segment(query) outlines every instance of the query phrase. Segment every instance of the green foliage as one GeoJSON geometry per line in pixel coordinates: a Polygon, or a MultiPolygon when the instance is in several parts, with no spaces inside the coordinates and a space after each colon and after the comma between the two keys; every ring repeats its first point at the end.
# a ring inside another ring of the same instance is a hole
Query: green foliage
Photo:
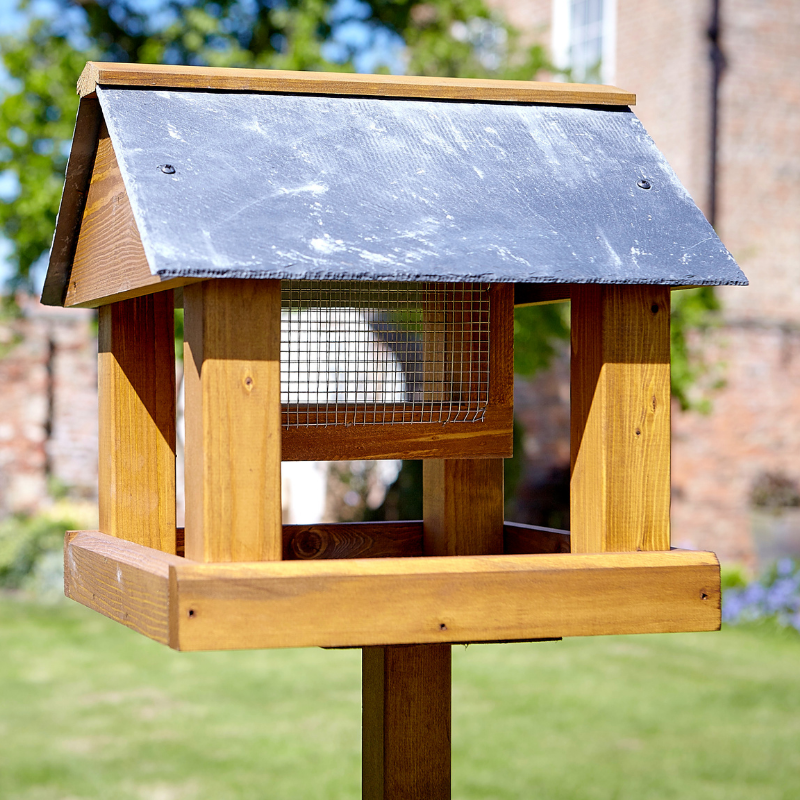
{"type": "Polygon", "coordinates": [[[555,354],[555,349],[558,341],[569,341],[569,303],[555,303],[545,305],[517,307],[514,312],[514,372],[519,375],[530,376],[547,367],[555,354]]]}
{"type": "MultiPolygon", "coordinates": [[[[43,571],[50,571],[54,565],[59,572],[65,531],[90,527],[97,521],[90,518],[93,512],[82,506],[66,503],[59,503],[48,511],[34,516],[14,516],[0,523],[0,588],[12,589],[29,588],[43,576],[43,571]]],[[[56,582],[60,582],[60,576],[56,575],[56,582]]]]}
{"type": "Polygon", "coordinates": [[[742,589],[747,586],[749,581],[747,572],[743,566],[739,564],[727,564],[721,566],[721,587],[723,592],[732,589],[742,589]]]}
{"type": "Polygon", "coordinates": [[[12,244],[11,262],[15,270],[11,288],[30,288],[31,268],[47,249],[52,238],[67,159],[67,145],[72,133],[78,101],[74,91],[75,81],[88,55],[93,55],[95,51],[78,52],[65,37],[54,33],[48,21],[33,19],[24,36],[7,36],[0,39],[0,58],[11,80],[11,89],[3,94],[0,106],[0,174],[13,179],[12,191],[3,197],[0,206],[0,231],[12,244]]]}
{"type": "Polygon", "coordinates": [[[20,35],[0,39],[0,59],[12,81],[0,104],[0,173],[12,174],[10,194],[0,209],[0,232],[11,242],[12,288],[31,288],[31,268],[50,246],[62,187],[68,148],[78,102],[73,88],[86,60],[99,60],[301,70],[352,71],[355,57],[381,33],[405,42],[405,65],[411,73],[439,76],[488,77],[534,79],[539,70],[548,66],[541,46],[521,46],[518,33],[489,12],[483,0],[415,2],[411,0],[372,0],[347,4],[350,11],[333,18],[334,0],[168,0],[147,10],[139,0],[54,0],[55,11],[38,17],[34,6],[24,0],[23,7],[28,17],[27,29],[20,35]],[[356,20],[370,35],[359,45],[341,43],[336,32],[356,20]]]}
{"type": "Polygon", "coordinates": [[[690,409],[708,413],[711,407],[710,393],[724,385],[721,375],[722,364],[705,357],[701,349],[693,344],[692,336],[697,336],[701,341],[704,334],[716,325],[721,306],[712,286],[672,292],[671,315],[671,371],[672,393],[684,411],[690,409]]]}

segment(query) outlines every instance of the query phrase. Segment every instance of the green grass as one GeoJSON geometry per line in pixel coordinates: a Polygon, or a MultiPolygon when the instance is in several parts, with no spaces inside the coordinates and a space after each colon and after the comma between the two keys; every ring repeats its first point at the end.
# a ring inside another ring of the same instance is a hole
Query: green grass
{"type": "MultiPolygon", "coordinates": [[[[176,654],[72,603],[45,604],[5,597],[0,598],[0,799],[5,800],[196,800],[354,798],[360,797],[360,652],[318,650],[176,654]]],[[[454,647],[453,748],[453,797],[561,800],[662,800],[774,800],[800,797],[800,636],[768,628],[739,628],[711,634],[598,638],[539,644],[454,647]]]]}

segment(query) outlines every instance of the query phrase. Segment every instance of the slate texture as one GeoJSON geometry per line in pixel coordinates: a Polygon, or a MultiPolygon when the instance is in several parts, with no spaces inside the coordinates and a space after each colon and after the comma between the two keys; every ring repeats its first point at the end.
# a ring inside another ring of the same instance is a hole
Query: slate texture
{"type": "Polygon", "coordinates": [[[350,280],[663,284],[667,285],[744,284],[748,282],[630,109],[314,96],[99,88],[98,94],[151,269],[162,277],[217,277],[350,280]]]}

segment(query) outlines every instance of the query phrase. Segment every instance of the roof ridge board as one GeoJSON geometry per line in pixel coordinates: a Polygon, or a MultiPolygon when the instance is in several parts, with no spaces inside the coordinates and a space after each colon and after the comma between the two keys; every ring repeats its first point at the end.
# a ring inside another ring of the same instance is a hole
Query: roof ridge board
{"type": "Polygon", "coordinates": [[[233,91],[268,92],[454,100],[470,100],[512,103],[542,103],[562,105],[593,105],[628,106],[635,105],[636,95],[612,86],[594,84],[572,84],[556,82],[516,81],[489,79],[436,78],[417,76],[274,70],[195,67],[169,65],[135,64],[89,61],[78,80],[78,94],[82,97],[92,96],[98,85],[109,87],[136,87],[158,89],[199,89],[233,91]]]}

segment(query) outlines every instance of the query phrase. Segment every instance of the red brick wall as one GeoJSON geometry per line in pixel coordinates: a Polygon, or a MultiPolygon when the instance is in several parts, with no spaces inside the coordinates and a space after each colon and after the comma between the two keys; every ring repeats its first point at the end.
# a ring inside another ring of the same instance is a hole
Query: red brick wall
{"type": "MultiPolygon", "coordinates": [[[[720,88],[718,156],[717,230],[751,281],[750,288],[726,287],[718,291],[724,305],[724,327],[697,345],[705,350],[705,358],[723,364],[726,386],[712,395],[712,414],[675,412],[673,427],[673,542],[714,549],[726,560],[753,561],[749,496],[754,482],[765,472],[778,472],[800,483],[800,174],[800,4],[794,0],[721,0],[721,45],[727,62],[720,88]]],[[[617,0],[616,85],[637,92],[636,112],[700,208],[708,210],[711,68],[707,31],[712,9],[711,0],[617,0]]],[[[539,378],[529,390],[517,394],[519,416],[529,420],[528,442],[542,437],[532,419],[536,403],[543,419],[557,420],[559,416],[545,405],[556,401],[546,385],[564,372],[560,365],[549,379],[539,378]]],[[[540,454],[528,463],[528,482],[534,482],[544,469],[540,454]]],[[[498,0],[493,4],[510,12],[525,4],[498,0]]],[[[559,436],[568,438],[568,428],[562,423],[559,436]]],[[[557,462],[557,447],[545,448],[557,462]]]]}
{"type": "Polygon", "coordinates": [[[33,513],[50,501],[49,491],[61,488],[78,497],[95,497],[97,488],[97,436],[96,339],[92,326],[92,311],[47,309],[32,298],[21,298],[23,317],[0,322],[0,518],[12,513],[33,513]]]}

